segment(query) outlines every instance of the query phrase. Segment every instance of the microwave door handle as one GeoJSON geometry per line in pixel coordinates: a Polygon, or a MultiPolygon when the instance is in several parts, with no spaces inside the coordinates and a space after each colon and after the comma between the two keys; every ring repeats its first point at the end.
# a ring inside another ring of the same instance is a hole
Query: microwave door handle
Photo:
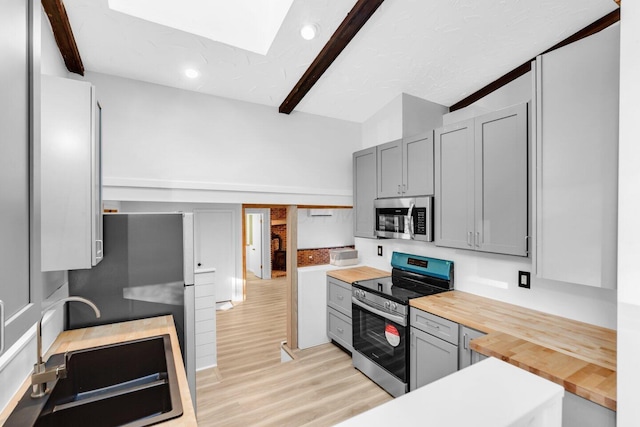
{"type": "Polygon", "coordinates": [[[413,212],[415,205],[416,204],[412,202],[409,209],[408,214],[408,228],[410,236],[410,237],[413,241],[414,238],[414,229],[413,216],[413,212]]]}

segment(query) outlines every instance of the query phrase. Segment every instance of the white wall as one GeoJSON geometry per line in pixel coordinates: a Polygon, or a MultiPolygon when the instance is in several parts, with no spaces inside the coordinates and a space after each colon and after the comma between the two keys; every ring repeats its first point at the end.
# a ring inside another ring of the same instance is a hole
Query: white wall
{"type": "Polygon", "coordinates": [[[95,85],[103,110],[103,168],[105,200],[129,200],[194,202],[351,205],[352,188],[351,153],[359,149],[361,130],[359,124],[297,112],[290,115],[279,114],[275,108],[172,88],[113,76],[88,72],[85,79],[95,85]]]}
{"type": "Polygon", "coordinates": [[[614,291],[567,283],[532,279],[531,290],[517,287],[517,275],[519,270],[531,271],[531,262],[529,258],[492,254],[438,247],[431,243],[397,240],[381,240],[356,238],[356,246],[361,263],[385,270],[390,271],[391,252],[396,251],[450,260],[454,262],[455,273],[454,284],[455,289],[468,292],[549,313],[614,329],[616,325],[616,295],[614,291]],[[377,245],[383,246],[383,257],[377,257],[377,245]]]}
{"type": "Polygon", "coordinates": [[[331,216],[310,216],[309,209],[298,209],[298,249],[330,248],[334,247],[349,246],[354,244],[353,219],[353,209],[338,209],[320,210],[324,212],[331,212],[331,216]]]}
{"type": "Polygon", "coordinates": [[[618,237],[618,326],[617,425],[621,427],[637,426],[640,419],[640,408],[637,388],[640,381],[640,367],[637,362],[640,351],[640,288],[639,284],[640,270],[640,222],[637,215],[640,210],[640,152],[638,124],[640,109],[638,102],[640,95],[640,57],[638,53],[640,46],[640,4],[636,2],[624,2],[624,7],[621,13],[621,50],[619,164],[618,237]]]}

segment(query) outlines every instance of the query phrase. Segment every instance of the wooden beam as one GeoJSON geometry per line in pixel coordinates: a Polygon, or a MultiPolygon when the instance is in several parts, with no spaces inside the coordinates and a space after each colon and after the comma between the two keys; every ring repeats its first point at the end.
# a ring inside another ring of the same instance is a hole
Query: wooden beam
{"type": "MultiPolygon", "coordinates": [[[[450,112],[461,109],[470,105],[492,92],[498,89],[530,71],[532,59],[523,64],[477,91],[458,102],[450,106],[450,112]]],[[[617,9],[577,32],[543,52],[540,54],[545,54],[589,36],[594,34],[606,28],[620,20],[620,9],[617,9]]]]}
{"type": "Polygon", "coordinates": [[[69,71],[84,76],[84,68],[75,40],[71,26],[62,0],[41,0],[43,6],[51,24],[54,36],[66,66],[69,71]]]}
{"type": "Polygon", "coordinates": [[[358,0],[354,6],[331,37],[327,43],[280,106],[279,113],[290,114],[309,91],[369,19],[382,3],[385,0],[358,0]]]}

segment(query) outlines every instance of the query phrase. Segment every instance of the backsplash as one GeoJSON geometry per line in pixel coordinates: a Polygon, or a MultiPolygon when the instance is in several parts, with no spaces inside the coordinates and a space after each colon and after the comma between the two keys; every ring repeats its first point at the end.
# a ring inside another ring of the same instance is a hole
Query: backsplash
{"type": "Polygon", "coordinates": [[[330,264],[330,250],[334,249],[347,248],[355,248],[352,244],[351,246],[347,246],[327,248],[305,249],[298,250],[297,257],[298,267],[303,267],[326,264],[330,264]]]}

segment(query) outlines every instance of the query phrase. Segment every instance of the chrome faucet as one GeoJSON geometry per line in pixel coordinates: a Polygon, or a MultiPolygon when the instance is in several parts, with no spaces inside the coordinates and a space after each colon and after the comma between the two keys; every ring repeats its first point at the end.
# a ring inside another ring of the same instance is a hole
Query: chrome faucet
{"type": "Polygon", "coordinates": [[[61,365],[47,369],[43,361],[42,354],[42,321],[46,313],[58,305],[73,301],[82,302],[90,306],[94,311],[98,319],[101,316],[100,311],[94,303],[87,299],[75,296],[70,296],[59,300],[55,302],[45,310],[37,324],[37,360],[34,366],[34,371],[31,377],[32,391],[31,398],[39,398],[45,395],[47,391],[47,383],[62,378],[66,378],[66,356],[65,362],[61,365]]]}

